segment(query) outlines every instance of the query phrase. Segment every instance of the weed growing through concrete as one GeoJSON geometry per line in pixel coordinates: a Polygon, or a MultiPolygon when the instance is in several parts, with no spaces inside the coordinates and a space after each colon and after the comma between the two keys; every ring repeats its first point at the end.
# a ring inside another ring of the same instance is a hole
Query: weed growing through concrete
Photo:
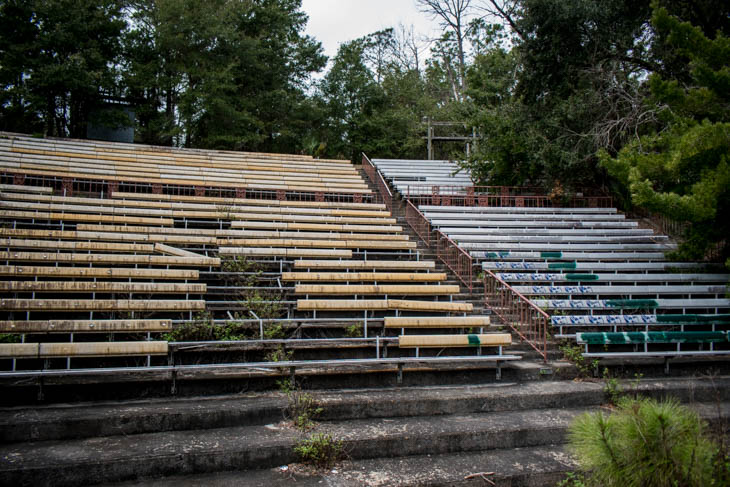
{"type": "Polygon", "coordinates": [[[310,394],[303,391],[297,387],[290,389],[287,393],[288,405],[285,411],[285,419],[292,422],[295,427],[303,431],[311,430],[316,424],[314,420],[323,412],[323,408],[316,405],[314,397],[310,394]]]}
{"type": "Polygon", "coordinates": [[[303,463],[311,464],[318,468],[329,469],[338,461],[344,458],[343,442],[340,440],[334,440],[331,435],[322,433],[311,434],[308,438],[300,440],[294,448],[295,452],[303,463]]]}
{"type": "Polygon", "coordinates": [[[619,402],[624,393],[623,389],[617,378],[611,377],[610,372],[608,368],[604,368],[603,373],[603,377],[606,382],[604,386],[604,392],[609,403],[615,405],[619,402]]]}
{"type": "Polygon", "coordinates": [[[583,356],[582,350],[582,346],[566,343],[560,346],[560,349],[563,354],[564,358],[573,363],[577,370],[580,377],[585,378],[589,378],[593,376],[593,371],[597,369],[599,361],[595,359],[590,360],[583,356]]]}

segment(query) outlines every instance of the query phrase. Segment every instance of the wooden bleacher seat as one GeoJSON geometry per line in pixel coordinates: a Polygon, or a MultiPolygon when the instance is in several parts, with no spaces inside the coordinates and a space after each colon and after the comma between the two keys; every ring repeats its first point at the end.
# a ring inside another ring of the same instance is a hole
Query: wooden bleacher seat
{"type": "Polygon", "coordinates": [[[233,247],[219,247],[219,254],[222,256],[243,256],[276,257],[297,258],[306,257],[331,258],[352,258],[352,251],[348,249],[334,250],[325,248],[315,249],[279,248],[255,248],[233,247]]]}
{"type": "Polygon", "coordinates": [[[184,269],[177,270],[165,269],[143,269],[116,267],[112,268],[88,267],[54,267],[32,266],[14,266],[0,266],[0,276],[49,277],[75,277],[98,278],[129,278],[152,279],[199,279],[199,271],[184,269]]]}
{"type": "Polygon", "coordinates": [[[384,326],[387,328],[462,328],[485,327],[490,325],[490,316],[455,316],[433,317],[389,317],[384,318],[384,326]]]}
{"type": "Polygon", "coordinates": [[[458,347],[507,346],[511,345],[512,341],[511,335],[507,333],[491,333],[489,334],[468,334],[446,335],[400,335],[398,345],[401,348],[433,348],[458,347]]]}
{"type": "Polygon", "coordinates": [[[151,332],[171,332],[172,324],[170,320],[127,319],[125,320],[53,320],[41,321],[37,320],[25,321],[0,321],[0,333],[32,333],[36,334],[53,333],[124,333],[151,332]]]}
{"type": "Polygon", "coordinates": [[[10,184],[0,184],[0,191],[7,192],[30,193],[39,194],[48,194],[53,192],[53,189],[49,187],[37,186],[16,185],[10,184]]]}
{"type": "Polygon", "coordinates": [[[331,285],[315,284],[298,284],[295,288],[295,294],[320,295],[351,295],[372,294],[385,295],[389,294],[404,295],[439,295],[456,294],[460,292],[459,285],[415,285],[411,284],[405,285],[351,285],[335,284],[331,285]]]}
{"type": "Polygon", "coordinates": [[[16,299],[0,298],[0,311],[7,311],[182,311],[205,310],[205,301],[199,300],[126,300],[98,299],[16,299]]]}
{"type": "Polygon", "coordinates": [[[110,282],[78,281],[74,282],[62,281],[0,281],[0,292],[42,292],[65,293],[131,293],[154,294],[204,294],[206,290],[206,284],[159,283],[145,282],[110,282]]]}
{"type": "Polygon", "coordinates": [[[81,240],[85,239],[97,241],[126,242],[141,242],[195,245],[216,245],[216,236],[176,235],[169,235],[161,233],[135,233],[121,230],[126,227],[119,227],[119,233],[113,232],[69,230],[14,229],[0,228],[0,237],[19,237],[44,238],[68,240],[81,240]]]}
{"type": "Polygon", "coordinates": [[[168,351],[168,344],[164,341],[131,341],[129,342],[90,342],[68,343],[26,343],[0,344],[0,358],[14,358],[21,359],[67,357],[96,357],[166,355],[168,351]]]}
{"type": "Polygon", "coordinates": [[[425,301],[386,299],[364,300],[322,300],[298,299],[297,304],[297,310],[341,311],[354,310],[388,310],[411,311],[456,312],[471,312],[473,308],[472,303],[464,303],[441,301],[425,301]]]}
{"type": "Polygon", "coordinates": [[[147,255],[109,254],[85,254],[50,252],[0,252],[0,261],[17,262],[40,262],[44,261],[51,262],[114,264],[134,264],[181,266],[220,266],[220,259],[207,257],[190,257],[147,255]]]}
{"type": "MultiPolygon", "coordinates": [[[[0,219],[18,220],[52,220],[78,222],[93,222],[142,224],[168,226],[172,226],[175,220],[168,218],[160,218],[133,216],[115,215],[105,215],[81,213],[59,212],[33,211],[24,211],[8,210],[2,209],[0,212],[0,219]]],[[[0,208],[2,204],[0,201],[0,208]]]]}
{"type": "Polygon", "coordinates": [[[356,260],[343,261],[311,260],[294,261],[294,268],[319,269],[319,268],[330,269],[368,269],[409,270],[426,270],[435,269],[435,261],[403,261],[381,260],[362,261],[356,260]]]}
{"type": "Polygon", "coordinates": [[[11,248],[38,249],[86,250],[97,251],[131,252],[150,253],[154,251],[154,245],[145,244],[111,243],[104,242],[72,241],[36,240],[30,239],[0,238],[0,247],[11,248]]]}
{"type": "Polygon", "coordinates": [[[264,247],[310,248],[314,247],[327,248],[381,249],[396,250],[411,250],[417,247],[416,242],[406,241],[386,241],[376,240],[372,241],[362,240],[319,240],[297,239],[271,239],[265,238],[257,239],[245,238],[247,239],[233,238],[218,238],[218,246],[264,247]]]}
{"type": "Polygon", "coordinates": [[[316,231],[349,232],[397,233],[402,232],[403,228],[397,225],[385,225],[380,222],[376,224],[356,224],[326,223],[289,222],[283,221],[232,221],[231,226],[232,229],[251,229],[316,231]]]}
{"type": "Polygon", "coordinates": [[[230,237],[241,238],[270,238],[293,239],[304,239],[313,240],[317,239],[332,240],[362,240],[403,241],[408,241],[409,237],[405,234],[387,234],[365,233],[320,232],[311,232],[287,231],[273,230],[269,231],[263,230],[239,230],[234,232],[230,232],[230,237]]]}
{"type": "Polygon", "coordinates": [[[430,282],[446,280],[447,277],[445,273],[430,272],[428,273],[408,273],[386,272],[284,272],[282,275],[282,281],[388,281],[392,282],[397,281],[430,282]]]}

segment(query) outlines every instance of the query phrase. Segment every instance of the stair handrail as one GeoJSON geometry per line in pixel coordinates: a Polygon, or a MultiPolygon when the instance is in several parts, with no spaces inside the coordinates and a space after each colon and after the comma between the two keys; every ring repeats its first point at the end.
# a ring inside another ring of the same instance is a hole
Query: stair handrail
{"type": "Polygon", "coordinates": [[[382,199],[388,211],[392,211],[392,205],[393,195],[383,177],[381,172],[374,165],[365,153],[362,153],[362,166],[370,181],[377,186],[382,199]]]}
{"type": "Polygon", "coordinates": [[[550,324],[550,317],[547,313],[489,270],[484,270],[485,305],[536,351],[542,356],[543,361],[547,362],[547,346],[548,328],[550,324]]]}

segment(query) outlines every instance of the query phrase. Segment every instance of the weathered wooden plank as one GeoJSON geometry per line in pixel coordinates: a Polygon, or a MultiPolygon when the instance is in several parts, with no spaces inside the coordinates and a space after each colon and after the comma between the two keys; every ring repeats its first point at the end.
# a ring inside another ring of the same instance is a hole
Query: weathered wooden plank
{"type": "Polygon", "coordinates": [[[65,281],[0,281],[0,291],[9,292],[39,292],[88,293],[92,292],[107,293],[131,293],[154,294],[204,294],[207,289],[206,284],[199,283],[189,284],[178,283],[126,282],[82,281],[71,282],[65,281]]]}
{"type": "Polygon", "coordinates": [[[185,300],[95,300],[87,299],[83,300],[61,299],[0,299],[0,310],[11,311],[178,311],[201,310],[205,309],[205,301],[185,300]]]}
{"type": "Polygon", "coordinates": [[[150,253],[154,251],[154,246],[150,244],[106,243],[108,242],[93,242],[75,241],[77,242],[42,240],[8,238],[0,238],[0,247],[35,249],[53,249],[76,250],[108,251],[131,252],[141,252],[150,253]]]}
{"type": "Polygon", "coordinates": [[[11,266],[0,266],[0,275],[7,276],[67,277],[110,278],[180,279],[199,279],[199,271],[184,269],[180,270],[160,269],[109,268],[89,267],[11,266]]]}
{"type": "Polygon", "coordinates": [[[302,310],[320,310],[324,311],[333,310],[406,310],[444,312],[468,312],[472,311],[473,307],[471,303],[459,303],[435,301],[423,301],[383,299],[379,300],[341,300],[325,299],[321,300],[299,299],[297,302],[297,309],[302,310]]]}
{"type": "Polygon", "coordinates": [[[74,221],[93,222],[143,224],[172,226],[175,220],[168,218],[155,218],[137,217],[118,215],[107,215],[59,212],[0,210],[0,218],[11,219],[57,220],[62,221],[74,221]]]}
{"type": "Polygon", "coordinates": [[[0,358],[37,358],[70,357],[125,356],[167,355],[168,342],[160,341],[142,341],[140,342],[92,342],[70,343],[33,343],[11,344],[0,344],[0,358]]]}
{"type": "Polygon", "coordinates": [[[35,186],[18,185],[6,184],[0,184],[0,191],[5,191],[23,193],[52,193],[53,189],[49,187],[35,186]]]}
{"type": "Polygon", "coordinates": [[[154,247],[154,251],[160,253],[177,256],[186,257],[193,257],[195,258],[204,257],[199,254],[160,243],[155,243],[154,247]]]}
{"type": "Polygon", "coordinates": [[[459,285],[349,285],[335,284],[331,285],[315,284],[298,284],[295,288],[295,294],[332,295],[386,294],[409,295],[440,295],[455,294],[459,293],[459,285]]]}
{"type": "Polygon", "coordinates": [[[341,261],[313,260],[302,260],[294,262],[294,268],[315,268],[338,269],[392,269],[396,270],[411,269],[435,269],[435,261],[402,261],[384,260],[362,261],[357,260],[341,261]]]}
{"type": "Polygon", "coordinates": [[[359,240],[333,240],[289,239],[274,239],[270,238],[252,239],[242,239],[241,238],[218,238],[218,244],[222,246],[267,247],[293,247],[308,248],[306,247],[349,248],[384,249],[401,250],[415,249],[417,246],[416,242],[406,241],[383,241],[377,240],[373,241],[359,240]]]}
{"type": "Polygon", "coordinates": [[[53,320],[41,321],[37,320],[25,321],[0,321],[0,332],[5,333],[106,333],[112,332],[116,333],[125,332],[168,332],[172,330],[172,324],[170,320],[155,320],[127,319],[125,320],[53,320]]]}
{"type": "Polygon", "coordinates": [[[281,280],[288,281],[392,281],[432,282],[446,280],[447,277],[445,273],[429,272],[431,273],[413,273],[379,272],[283,272],[281,280]]]}
{"type": "Polygon", "coordinates": [[[220,256],[233,255],[260,256],[283,257],[309,257],[332,258],[352,258],[352,250],[316,249],[268,248],[251,248],[229,247],[220,247],[219,252],[220,256]]]}
{"type": "Polygon", "coordinates": [[[81,254],[49,252],[45,253],[27,252],[0,252],[0,261],[34,261],[39,262],[43,261],[56,262],[74,262],[112,264],[135,264],[158,265],[187,266],[220,266],[220,258],[199,257],[197,258],[189,257],[146,255],[106,254],[81,254]]]}

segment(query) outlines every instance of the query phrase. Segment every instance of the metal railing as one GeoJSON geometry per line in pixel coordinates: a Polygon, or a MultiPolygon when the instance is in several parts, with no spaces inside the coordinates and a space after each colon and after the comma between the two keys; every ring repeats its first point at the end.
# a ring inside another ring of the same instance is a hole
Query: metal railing
{"type": "Polygon", "coordinates": [[[372,163],[368,157],[363,152],[362,157],[362,166],[370,181],[377,186],[380,196],[388,211],[392,211],[392,204],[393,196],[387,184],[383,178],[382,175],[372,163]]]}
{"type": "Polygon", "coordinates": [[[405,198],[417,205],[459,206],[512,207],[589,207],[609,208],[613,206],[612,197],[600,194],[587,190],[557,199],[543,193],[542,189],[538,187],[496,186],[456,186],[420,185],[416,184],[407,186],[405,198]]]}
{"type": "Polygon", "coordinates": [[[440,231],[435,230],[435,241],[437,256],[459,279],[469,290],[470,293],[473,289],[473,269],[474,261],[470,254],[460,247],[452,240],[440,231]]]}
{"type": "Polygon", "coordinates": [[[423,241],[427,247],[431,247],[432,243],[432,228],[429,221],[417,207],[407,200],[405,208],[405,215],[407,223],[411,228],[419,237],[423,241]]]}
{"type": "Polygon", "coordinates": [[[505,282],[497,277],[492,271],[484,270],[485,305],[526,342],[542,356],[543,360],[547,362],[547,344],[548,328],[550,324],[550,316],[505,282]]]}

